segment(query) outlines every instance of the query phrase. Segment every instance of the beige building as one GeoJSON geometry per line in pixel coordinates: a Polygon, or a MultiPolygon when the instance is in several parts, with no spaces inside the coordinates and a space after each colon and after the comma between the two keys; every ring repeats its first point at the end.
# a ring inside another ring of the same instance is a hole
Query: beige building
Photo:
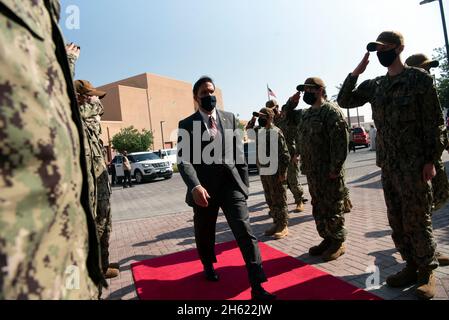
{"type": "MultiPolygon", "coordinates": [[[[149,148],[156,150],[176,147],[176,134],[179,121],[191,115],[197,108],[193,98],[192,89],[193,85],[190,83],[148,73],[144,73],[133,77],[98,87],[98,89],[108,92],[106,96],[102,101],[105,110],[101,120],[102,132],[102,139],[108,150],[109,158],[114,154],[111,144],[112,137],[123,128],[133,126],[139,130],[144,129],[150,130],[153,134],[153,145],[149,148]]],[[[216,88],[217,103],[219,107],[223,109],[223,102],[221,90],[216,88]]]]}

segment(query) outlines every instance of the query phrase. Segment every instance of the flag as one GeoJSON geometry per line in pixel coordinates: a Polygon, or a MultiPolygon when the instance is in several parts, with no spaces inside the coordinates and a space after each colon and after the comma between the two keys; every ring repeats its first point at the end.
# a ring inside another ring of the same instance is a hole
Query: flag
{"type": "Polygon", "coordinates": [[[275,94],[268,86],[267,84],[268,95],[273,97],[276,98],[277,98],[275,94]]]}

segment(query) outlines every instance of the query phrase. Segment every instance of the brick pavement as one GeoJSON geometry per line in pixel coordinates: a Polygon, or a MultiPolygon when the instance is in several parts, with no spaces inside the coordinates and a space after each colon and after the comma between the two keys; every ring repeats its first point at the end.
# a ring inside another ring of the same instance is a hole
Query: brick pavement
{"type": "MultiPolygon", "coordinates": [[[[309,248],[320,241],[316,231],[309,202],[304,213],[293,213],[294,206],[292,196],[289,191],[290,224],[289,228],[290,234],[287,238],[276,241],[262,235],[271,222],[267,215],[267,208],[259,189],[249,189],[253,193],[248,202],[253,229],[260,240],[271,246],[361,288],[366,289],[367,281],[373,274],[374,266],[379,267],[380,286],[367,289],[385,299],[414,299],[413,288],[399,289],[392,289],[385,286],[385,280],[388,275],[401,269],[404,265],[391,240],[391,231],[387,221],[386,212],[380,181],[380,173],[377,169],[367,175],[348,183],[354,208],[346,217],[346,224],[348,234],[346,254],[336,261],[324,263],[317,257],[309,257],[307,253],[309,248]]],[[[190,211],[135,220],[114,222],[110,248],[111,262],[120,262],[121,272],[119,277],[109,280],[110,287],[103,292],[103,299],[137,299],[130,268],[130,263],[184,250],[195,248],[191,210],[190,211]]],[[[449,255],[449,205],[433,213],[434,231],[439,251],[449,255]]],[[[437,282],[437,299],[449,299],[449,267],[441,267],[436,270],[437,282]]],[[[223,215],[220,214],[217,223],[217,243],[233,240],[232,234],[223,215]]],[[[304,185],[306,194],[308,194],[307,186],[304,185]]]]}

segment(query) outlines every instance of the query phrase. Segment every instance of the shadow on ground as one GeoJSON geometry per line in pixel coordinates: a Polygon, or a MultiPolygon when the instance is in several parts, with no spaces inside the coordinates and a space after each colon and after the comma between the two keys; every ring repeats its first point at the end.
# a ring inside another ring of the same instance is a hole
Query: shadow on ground
{"type": "Polygon", "coordinates": [[[352,181],[349,183],[347,184],[355,184],[365,182],[377,177],[380,177],[381,173],[381,172],[379,169],[378,171],[368,174],[357,179],[352,181]]]}
{"type": "Polygon", "coordinates": [[[389,230],[385,230],[375,231],[365,233],[365,236],[369,238],[382,238],[387,236],[391,236],[392,232],[390,228],[389,230]]]}

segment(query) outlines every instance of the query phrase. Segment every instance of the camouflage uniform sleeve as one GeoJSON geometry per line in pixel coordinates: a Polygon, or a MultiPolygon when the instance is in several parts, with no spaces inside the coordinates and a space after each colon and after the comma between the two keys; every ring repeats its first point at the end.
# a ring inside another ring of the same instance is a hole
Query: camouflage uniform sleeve
{"type": "Polygon", "coordinates": [[[302,119],[302,116],[303,110],[295,110],[293,116],[293,120],[295,125],[298,126],[299,126],[300,123],[302,119]]]}
{"type": "Polygon", "coordinates": [[[426,77],[427,82],[425,86],[424,93],[422,96],[422,108],[421,110],[422,114],[424,143],[425,148],[424,152],[426,163],[435,163],[440,159],[441,155],[448,143],[447,131],[442,111],[436,90],[431,77],[426,77]]]}
{"type": "Polygon", "coordinates": [[[287,145],[286,140],[282,132],[279,129],[278,136],[278,151],[279,167],[278,171],[280,176],[284,176],[287,172],[287,169],[290,162],[290,154],[287,145]]]}
{"type": "Polygon", "coordinates": [[[343,116],[339,110],[337,108],[331,109],[330,114],[326,122],[328,132],[330,141],[330,170],[332,173],[339,174],[342,172],[343,166],[347,156],[348,152],[348,143],[349,141],[347,124],[343,116]]]}
{"type": "Polygon", "coordinates": [[[375,84],[374,80],[367,80],[363,82],[355,89],[358,77],[351,74],[350,73],[345,80],[339,93],[337,99],[339,106],[346,109],[355,108],[361,106],[370,101],[374,93],[375,88],[375,84]]]}
{"type": "Polygon", "coordinates": [[[294,122],[295,125],[299,125],[299,124],[302,114],[301,110],[295,110],[295,109],[298,105],[298,103],[291,102],[290,98],[282,108],[286,113],[286,117],[294,122]]]}
{"type": "Polygon", "coordinates": [[[289,153],[291,156],[292,157],[296,155],[297,155],[297,142],[296,138],[297,134],[295,133],[294,132],[294,136],[291,142],[292,143],[288,143],[287,146],[289,150],[289,153]]]}
{"type": "Polygon", "coordinates": [[[75,79],[75,66],[77,59],[77,57],[75,55],[71,54],[67,54],[67,56],[71,73],[73,79],[74,77],[75,79]]]}
{"type": "Polygon", "coordinates": [[[302,121],[303,113],[304,110],[298,110],[296,111],[295,126],[296,124],[295,139],[296,144],[295,146],[296,152],[295,150],[295,155],[299,155],[301,154],[300,149],[300,141],[301,137],[299,128],[302,121]]]}

